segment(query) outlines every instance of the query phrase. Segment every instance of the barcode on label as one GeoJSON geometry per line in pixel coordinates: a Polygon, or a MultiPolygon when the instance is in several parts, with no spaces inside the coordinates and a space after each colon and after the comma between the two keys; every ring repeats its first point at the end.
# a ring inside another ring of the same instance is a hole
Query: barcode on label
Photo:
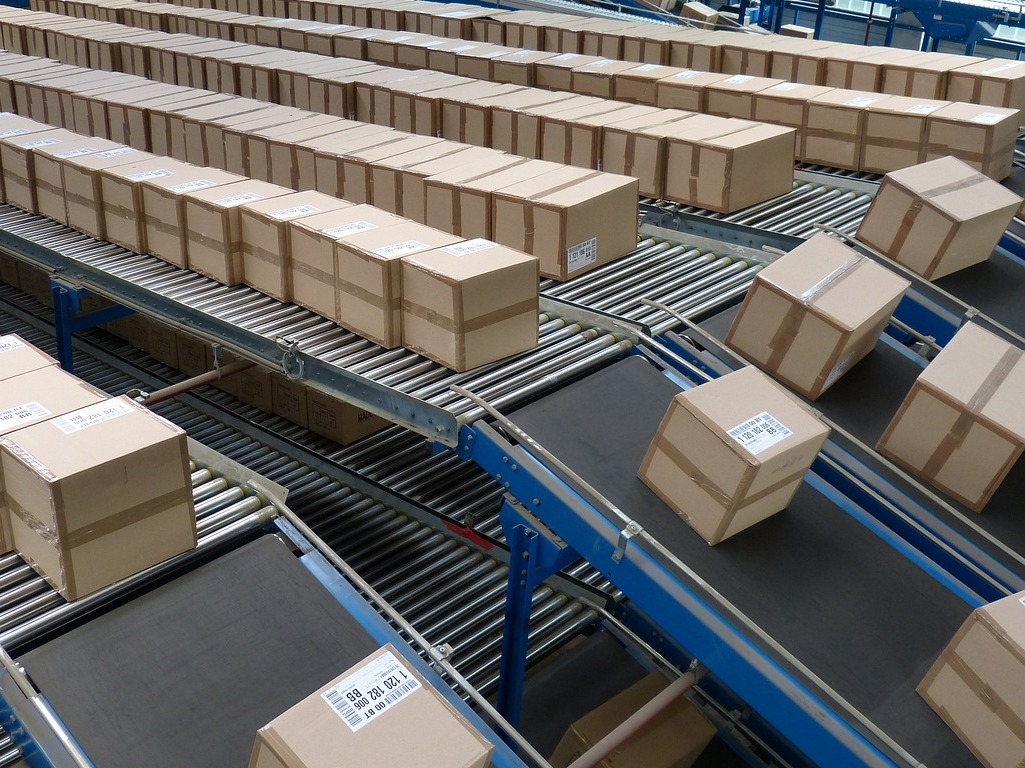
{"type": "Polygon", "coordinates": [[[446,253],[459,256],[497,247],[497,243],[481,238],[470,240],[461,243],[441,249],[446,253]]]}
{"type": "Polygon", "coordinates": [[[767,412],[762,412],[727,431],[728,435],[739,443],[752,454],[756,455],[793,434],[791,430],[786,427],[767,412]]]}
{"type": "Polygon", "coordinates": [[[38,402],[33,401],[0,411],[0,426],[5,427],[51,416],[51,412],[38,402]]]}
{"type": "Polygon", "coordinates": [[[409,240],[392,244],[375,249],[371,252],[378,256],[389,257],[404,255],[428,248],[427,244],[414,240],[409,240]]]}
{"type": "Polygon", "coordinates": [[[348,235],[377,228],[377,225],[370,222],[360,220],[341,225],[324,230],[325,234],[331,237],[339,237],[348,235]]]}
{"type": "Polygon", "coordinates": [[[988,125],[993,125],[999,122],[1007,116],[999,113],[985,112],[977,115],[971,119],[972,123],[988,125]]]}
{"type": "Polygon", "coordinates": [[[26,346],[24,342],[12,335],[6,335],[4,336],[0,336],[0,353],[8,352],[17,349],[23,348],[26,346]]]}
{"type": "Polygon", "coordinates": [[[926,104],[917,104],[904,111],[909,114],[927,115],[939,108],[940,105],[926,104]]]}
{"type": "Polygon", "coordinates": [[[571,273],[595,262],[597,257],[597,238],[595,237],[567,249],[567,272],[571,273]]]}
{"type": "Polygon", "coordinates": [[[95,152],[95,149],[91,147],[85,147],[66,151],[56,154],[55,157],[62,159],[66,159],[95,152]]]}
{"type": "Polygon", "coordinates": [[[53,419],[49,423],[66,434],[70,434],[128,414],[134,411],[131,406],[120,400],[110,400],[89,406],[53,419]]]}
{"type": "Polygon", "coordinates": [[[321,212],[321,209],[315,206],[307,204],[270,212],[267,214],[271,217],[277,219],[284,219],[299,216],[317,213],[321,212]]]}
{"type": "Polygon", "coordinates": [[[845,105],[856,107],[866,107],[875,102],[878,98],[866,97],[858,97],[845,102],[845,105]]]}
{"type": "Polygon", "coordinates": [[[421,687],[421,683],[391,651],[387,651],[357,671],[347,676],[320,695],[354,733],[372,720],[378,718],[389,709],[421,687]]]}
{"type": "Polygon", "coordinates": [[[171,171],[163,169],[151,170],[129,175],[125,178],[132,181],[142,181],[150,179],[164,177],[172,175],[171,171]]]}
{"type": "Polygon", "coordinates": [[[232,206],[264,199],[264,196],[256,193],[242,193],[242,194],[220,199],[214,201],[215,204],[223,206],[232,206]]]}
{"type": "Polygon", "coordinates": [[[27,133],[27,129],[7,129],[9,130],[0,131],[0,138],[3,138],[20,135],[27,133]]]}
{"type": "Polygon", "coordinates": [[[195,180],[197,181],[186,182],[168,187],[168,190],[177,193],[183,193],[195,190],[206,188],[214,185],[214,182],[207,180],[195,180]]]}
{"type": "Polygon", "coordinates": [[[61,143],[60,139],[48,138],[50,139],[43,139],[25,142],[19,145],[24,148],[29,149],[61,143]]]}
{"type": "Polygon", "coordinates": [[[97,157],[102,158],[113,158],[138,151],[131,147],[123,147],[117,149],[105,151],[97,154],[97,157]]]}

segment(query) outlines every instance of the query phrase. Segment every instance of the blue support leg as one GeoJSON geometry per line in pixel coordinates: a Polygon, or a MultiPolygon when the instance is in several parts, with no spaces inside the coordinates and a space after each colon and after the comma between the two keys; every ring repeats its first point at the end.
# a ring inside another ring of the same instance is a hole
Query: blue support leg
{"type": "Polygon", "coordinates": [[[72,290],[51,279],[50,283],[54,309],[54,319],[58,358],[61,367],[70,373],[74,372],[72,345],[73,319],[78,310],[79,304],[77,291],[72,290]]]}

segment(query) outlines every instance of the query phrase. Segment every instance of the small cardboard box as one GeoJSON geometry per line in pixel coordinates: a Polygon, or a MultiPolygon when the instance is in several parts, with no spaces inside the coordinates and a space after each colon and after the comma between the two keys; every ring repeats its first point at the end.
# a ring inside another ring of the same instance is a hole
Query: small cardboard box
{"type": "Polygon", "coordinates": [[[706,88],[706,96],[707,102],[705,110],[708,114],[752,120],[754,111],[754,98],[757,93],[771,87],[783,84],[781,80],[749,75],[734,75],[723,80],[709,84],[706,88]]]}
{"type": "Polygon", "coordinates": [[[36,190],[33,156],[36,148],[60,146],[84,138],[79,135],[63,129],[56,129],[48,131],[0,138],[0,169],[2,169],[4,194],[8,203],[30,212],[37,213],[36,190]]]}
{"type": "Polygon", "coordinates": [[[248,768],[335,768],[339,755],[347,755],[367,768],[403,765],[409,768],[483,768],[489,764],[493,748],[391,645],[385,645],[339,677],[294,706],[258,731],[248,768]],[[411,755],[408,734],[412,732],[431,734],[411,755]],[[381,704],[372,704],[370,696],[381,704]]]}
{"type": "Polygon", "coordinates": [[[726,338],[729,346],[806,397],[814,400],[874,348],[893,311],[910,283],[825,234],[818,234],[766,267],[757,275],[726,338]]]}
{"type": "Polygon", "coordinates": [[[283,302],[290,302],[292,298],[291,284],[290,229],[288,222],[305,217],[350,207],[351,203],[314,191],[305,191],[245,204],[240,209],[240,229],[243,265],[243,279],[246,284],[283,302]]]}
{"type": "Polygon", "coordinates": [[[173,158],[159,158],[128,164],[117,164],[99,169],[99,173],[104,217],[104,235],[107,240],[138,253],[146,253],[146,233],[142,197],[142,182],[148,179],[167,177],[177,173],[188,173],[193,167],[173,158]]]}
{"type": "Polygon", "coordinates": [[[1011,191],[957,159],[946,157],[887,174],[858,229],[858,238],[926,279],[933,280],[988,259],[1021,204],[1020,198],[1011,191]]]}
{"type": "Polygon", "coordinates": [[[695,0],[690,0],[692,1],[683,3],[680,7],[680,16],[691,20],[697,22],[710,29],[715,27],[719,18],[719,13],[709,6],[695,0]]]}
{"type": "MultiPolygon", "coordinates": [[[[602,768],[690,768],[715,736],[715,728],[687,698],[680,698],[598,765],[602,768]]],[[[549,761],[554,768],[565,768],[656,696],[669,685],[667,679],[660,672],[653,672],[572,724],[556,748],[549,761]]]]}
{"type": "Polygon", "coordinates": [[[614,260],[635,249],[637,245],[638,180],[631,177],[564,166],[559,169],[495,191],[493,197],[494,241],[539,257],[541,275],[559,280],[565,280],[614,260]]]}
{"type": "Polygon", "coordinates": [[[177,332],[175,339],[180,371],[189,377],[200,375],[211,370],[212,364],[212,353],[210,343],[182,332],[177,332]]]}
{"type": "Polygon", "coordinates": [[[16,334],[8,334],[0,336],[0,381],[48,366],[56,365],[57,361],[49,355],[32,345],[16,334]]]}
{"type": "Polygon", "coordinates": [[[405,222],[399,224],[338,237],[335,244],[337,304],[338,310],[336,322],[387,349],[402,345],[402,258],[459,242],[463,239],[415,222],[405,222]]]}
{"type": "Polygon", "coordinates": [[[1015,768],[1025,762],[1025,701],[1022,696],[1025,685],[1025,593],[1019,592],[978,608],[967,619],[935,662],[918,687],[918,693],[961,740],[986,768],[1015,768]]]}
{"type": "Polygon", "coordinates": [[[206,275],[226,285],[237,285],[243,281],[243,266],[239,208],[244,204],[291,194],[293,190],[257,180],[243,180],[235,183],[186,193],[184,200],[185,221],[187,228],[188,268],[206,275]]]}
{"type": "Polygon", "coordinates": [[[1021,110],[1025,111],[1025,61],[1002,59],[988,59],[951,70],[948,74],[947,90],[944,98],[953,101],[966,102],[1021,110]]]}
{"type": "Polygon", "coordinates": [[[185,432],[124,396],[82,408],[0,438],[0,452],[10,509],[14,541],[18,552],[68,600],[75,600],[196,546],[196,526],[185,432]]]}
{"type": "Polygon", "coordinates": [[[655,106],[703,113],[707,108],[707,89],[709,85],[729,79],[731,75],[684,69],[659,80],[656,86],[655,106]]]}
{"type": "Polygon", "coordinates": [[[100,171],[106,168],[114,168],[156,158],[148,153],[141,152],[131,147],[121,147],[80,156],[64,158],[62,172],[68,225],[100,240],[106,239],[106,218],[102,200],[102,185],[100,171]]]}
{"type": "Polygon", "coordinates": [[[1021,404],[1025,388],[1025,365],[1022,361],[1022,350],[976,324],[967,323],[920,375],[877,445],[878,451],[974,511],[981,512],[1025,447],[1025,425],[1021,404]]]}
{"type": "Polygon", "coordinates": [[[190,192],[234,183],[244,179],[240,176],[211,168],[188,166],[182,169],[177,169],[170,175],[148,178],[142,182],[142,213],[145,231],[146,252],[182,269],[187,266],[186,240],[181,235],[185,229],[184,208],[184,196],[190,192]]]}
{"type": "Polygon", "coordinates": [[[288,223],[291,260],[293,302],[333,320],[337,319],[339,298],[336,282],[339,277],[334,246],[336,238],[402,223],[407,220],[364,204],[293,220],[288,223]]]}
{"type": "Polygon", "coordinates": [[[1002,108],[960,103],[953,103],[930,114],[927,119],[925,161],[947,156],[953,156],[967,163],[993,179],[1000,181],[1010,175],[1020,118],[1018,111],[1002,108]]]}
{"type": "Polygon", "coordinates": [[[39,147],[34,149],[34,167],[37,209],[39,214],[63,223],[68,223],[63,176],[63,160],[118,148],[117,143],[94,137],[39,147]]]}
{"type": "Polygon", "coordinates": [[[534,347],[538,340],[538,263],[536,258],[486,240],[477,239],[409,256],[402,260],[402,311],[403,345],[456,371],[465,371],[534,347]]]}
{"type": "Polygon", "coordinates": [[[746,367],[681,393],[673,399],[641,464],[638,477],[712,546],[787,508],[830,431],[801,403],[754,367],[746,367]]]}
{"type": "Polygon", "coordinates": [[[898,96],[893,96],[869,105],[866,114],[859,166],[861,170],[878,173],[885,173],[914,165],[922,161],[925,151],[927,117],[937,110],[950,106],[950,101],[928,100],[898,96]]]}
{"type": "Polygon", "coordinates": [[[306,390],[306,401],[308,428],[314,433],[331,440],[342,446],[349,445],[390,425],[389,422],[367,410],[338,399],[334,396],[323,393],[311,387],[306,390]]]}
{"type": "Polygon", "coordinates": [[[814,35],[814,29],[794,24],[785,24],[780,26],[779,33],[783,36],[806,39],[813,39],[814,35]]]}

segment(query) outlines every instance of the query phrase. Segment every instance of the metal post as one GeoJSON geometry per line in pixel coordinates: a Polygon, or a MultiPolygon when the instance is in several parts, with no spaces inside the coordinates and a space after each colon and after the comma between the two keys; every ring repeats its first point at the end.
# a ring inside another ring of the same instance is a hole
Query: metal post
{"type": "Polygon", "coordinates": [[[62,368],[70,373],[74,372],[72,341],[73,319],[78,309],[78,298],[77,293],[52,280],[50,280],[51,291],[54,307],[54,320],[58,359],[62,368]]]}
{"type": "Polygon", "coordinates": [[[893,6],[890,10],[890,15],[884,40],[884,47],[892,47],[895,30],[897,16],[900,11],[899,7],[893,6]]]}
{"type": "Polygon", "coordinates": [[[923,31],[922,42],[920,48],[920,52],[928,52],[931,38],[923,27],[923,31]]]}
{"type": "Polygon", "coordinates": [[[738,12],[738,20],[741,26],[744,26],[746,23],[746,18],[749,2],[749,0],[740,0],[738,12]]]}
{"type": "Polygon", "coordinates": [[[817,40],[821,39],[821,37],[826,9],[826,0],[819,0],[816,15],[813,38],[817,40]]]}

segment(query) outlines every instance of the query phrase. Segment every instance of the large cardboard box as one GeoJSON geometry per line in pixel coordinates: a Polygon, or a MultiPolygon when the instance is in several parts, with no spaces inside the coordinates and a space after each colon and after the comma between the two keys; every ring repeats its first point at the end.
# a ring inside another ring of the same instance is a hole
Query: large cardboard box
{"type": "Polygon", "coordinates": [[[635,249],[637,245],[638,180],[631,177],[570,167],[562,168],[495,191],[493,197],[494,241],[539,257],[541,275],[559,280],[565,280],[614,260],[635,249]]]}
{"type": "Polygon", "coordinates": [[[338,237],[335,244],[337,304],[338,310],[336,319],[341,325],[386,348],[393,348],[402,345],[402,259],[411,255],[460,242],[461,238],[412,221],[338,237]]]}
{"type": "Polygon", "coordinates": [[[832,50],[826,62],[822,84],[839,88],[877,92],[881,89],[884,66],[904,59],[918,56],[919,52],[913,50],[875,46],[846,46],[832,50]]]}
{"type": "Polygon", "coordinates": [[[493,60],[492,65],[494,76],[497,82],[516,84],[526,86],[532,86],[536,84],[535,71],[535,66],[537,62],[552,58],[558,54],[552,52],[521,49],[509,51],[493,60]]]}
{"type": "Polygon", "coordinates": [[[659,80],[656,86],[655,106],[703,113],[707,108],[707,86],[728,79],[730,75],[686,69],[659,80]]]}
{"type": "Polygon", "coordinates": [[[936,111],[950,105],[950,102],[897,96],[892,96],[868,106],[865,118],[861,154],[860,169],[868,172],[885,173],[920,163],[925,155],[927,117],[936,111]]]}
{"type": "Polygon", "coordinates": [[[239,207],[245,204],[292,194],[294,190],[256,180],[243,180],[235,183],[189,192],[184,196],[184,212],[187,229],[188,268],[206,275],[226,285],[237,285],[243,281],[243,265],[239,207]]]}
{"type": "Polygon", "coordinates": [[[777,79],[744,75],[734,75],[723,80],[711,83],[706,88],[706,110],[708,114],[752,120],[754,111],[754,98],[757,93],[771,87],[780,85],[784,82],[777,79]]]}
{"type": "Polygon", "coordinates": [[[82,408],[0,438],[0,455],[5,479],[15,545],[20,554],[68,600],[75,600],[196,546],[196,526],[185,432],[124,396],[82,408]]]}
{"type": "Polygon", "coordinates": [[[972,63],[976,63],[984,60],[974,57],[969,57],[962,54],[949,54],[933,52],[923,52],[916,56],[906,57],[884,64],[881,86],[881,91],[885,93],[916,98],[941,99],[947,98],[947,86],[949,72],[972,63]]]}
{"type": "Polygon", "coordinates": [[[804,139],[803,148],[799,147],[800,159],[805,162],[833,167],[857,170],[860,166],[861,154],[867,111],[871,106],[889,97],[874,93],[842,89],[834,89],[808,98],[805,114],[804,139]]]}
{"type": "Polygon", "coordinates": [[[142,195],[142,182],[148,179],[169,177],[177,173],[187,173],[193,168],[184,162],[164,157],[128,164],[119,163],[99,169],[100,183],[104,217],[104,236],[108,240],[138,253],[146,253],[146,233],[142,195]]]}
{"type": "Polygon", "coordinates": [[[245,204],[240,209],[240,229],[244,283],[284,302],[292,301],[291,281],[290,230],[288,222],[310,216],[350,207],[351,203],[314,191],[305,191],[245,204]]]}
{"type": "Polygon", "coordinates": [[[156,159],[153,155],[126,146],[99,152],[62,159],[62,174],[68,225],[100,240],[106,240],[106,217],[103,205],[101,170],[156,159]]]}
{"type": "Polygon", "coordinates": [[[306,385],[300,381],[287,378],[280,373],[272,372],[271,377],[272,409],[275,414],[305,428],[309,426],[308,411],[308,390],[306,385]]]}
{"type": "Polygon", "coordinates": [[[63,129],[55,129],[48,131],[0,138],[0,169],[2,169],[4,194],[8,203],[30,212],[37,212],[36,195],[36,186],[33,157],[35,148],[60,146],[74,141],[81,140],[82,136],[63,129]]]}
{"type": "Polygon", "coordinates": [[[927,119],[925,161],[947,156],[954,156],[976,168],[986,175],[998,181],[1010,175],[1020,118],[1019,111],[1003,108],[960,103],[953,103],[930,114],[927,119]]]}
{"type": "Polygon", "coordinates": [[[334,768],[338,763],[338,755],[346,755],[366,768],[383,768],[401,765],[407,768],[486,768],[494,748],[390,645],[386,645],[269,723],[258,731],[248,768],[334,768]],[[430,738],[421,740],[412,751],[408,736],[411,732],[430,734],[430,738]]]}
{"type": "Polygon", "coordinates": [[[542,117],[541,159],[591,169],[602,169],[601,163],[605,125],[639,117],[653,115],[661,111],[656,108],[642,105],[634,105],[597,98],[593,103],[553,112],[542,117]]]}
{"type": "Polygon", "coordinates": [[[785,46],[778,47],[773,53],[770,66],[770,76],[782,79],[786,81],[812,85],[824,85],[826,62],[837,49],[841,50],[849,46],[845,44],[822,40],[802,40],[794,38],[787,40],[785,46]]]}
{"type": "Polygon", "coordinates": [[[575,53],[563,53],[535,63],[535,84],[544,89],[568,92],[573,92],[573,71],[580,67],[605,60],[601,57],[591,56],[575,53]]]}
{"type": "Polygon", "coordinates": [[[818,397],[874,348],[893,311],[910,283],[825,234],[818,234],[763,269],[756,277],[725,340],[729,346],[811,400],[818,397]]]}
{"type": "MultiPolygon", "coordinates": [[[[685,698],[680,698],[598,765],[602,768],[690,768],[714,737],[716,728],[685,698]]],[[[556,748],[549,761],[554,768],[565,768],[666,688],[669,682],[660,672],[653,672],[572,724],[556,748]]]]}
{"type": "Polygon", "coordinates": [[[806,115],[809,100],[832,90],[826,86],[810,85],[791,82],[783,82],[755,93],[753,97],[754,109],[753,120],[794,128],[796,135],[796,154],[799,159],[804,156],[805,130],[807,119],[806,115]]]}
{"type": "Polygon", "coordinates": [[[16,334],[5,334],[0,337],[0,381],[48,366],[56,365],[56,360],[16,334]]]}
{"type": "Polygon", "coordinates": [[[409,256],[402,260],[402,313],[403,345],[456,371],[465,371],[535,347],[538,340],[538,263],[536,258],[486,240],[477,239],[409,256]]]}
{"type": "Polygon", "coordinates": [[[640,466],[638,477],[710,545],[714,545],[787,508],[830,431],[803,404],[754,367],[747,367],[678,394],[672,401],[640,466]]]}
{"type": "Polygon", "coordinates": [[[63,176],[63,160],[76,157],[119,148],[120,144],[93,137],[46,146],[35,147],[34,166],[37,210],[39,214],[63,223],[68,223],[63,176]]]}
{"type": "Polygon", "coordinates": [[[620,72],[613,76],[614,86],[613,98],[619,101],[624,101],[652,106],[656,104],[656,92],[658,83],[663,79],[674,75],[680,72],[678,68],[655,64],[641,64],[620,72]]]}
{"type": "Polygon", "coordinates": [[[608,172],[632,176],[639,180],[639,193],[647,197],[661,198],[665,197],[668,138],[687,129],[684,127],[693,120],[721,126],[725,122],[722,118],[696,115],[692,112],[665,108],[659,112],[632,117],[607,124],[603,130],[602,153],[602,169],[608,172]]]}
{"type": "Polygon", "coordinates": [[[965,324],[920,375],[878,443],[877,450],[903,467],[974,511],[981,512],[1025,447],[1025,421],[1021,405],[1025,387],[1025,365],[1022,360],[1022,350],[974,323],[965,324]]]}
{"type": "Polygon", "coordinates": [[[607,99],[614,98],[614,84],[616,76],[634,69],[639,65],[633,62],[626,62],[607,59],[598,59],[572,69],[572,90],[578,94],[594,96],[607,99]]]}
{"type": "Polygon", "coordinates": [[[983,765],[989,768],[1015,768],[1025,762],[1025,699],[1021,696],[1025,686],[1025,593],[1019,592],[978,608],[967,619],[935,662],[918,687],[919,694],[957,735],[983,765]]]}
{"type": "Polygon", "coordinates": [[[858,238],[926,279],[933,280],[988,259],[1005,231],[1021,202],[1016,194],[956,158],[945,157],[886,175],[858,230],[858,238]]]}
{"type": "Polygon", "coordinates": [[[733,34],[732,40],[723,42],[720,47],[721,57],[719,72],[731,75],[740,74],[761,77],[768,77],[771,70],[771,58],[775,47],[781,44],[780,38],[774,35],[733,34]]]}
{"type": "Polygon", "coordinates": [[[952,101],[966,102],[1021,110],[1025,111],[1025,61],[1002,59],[990,59],[979,62],[970,63],[949,72],[945,98],[952,101]]]}

